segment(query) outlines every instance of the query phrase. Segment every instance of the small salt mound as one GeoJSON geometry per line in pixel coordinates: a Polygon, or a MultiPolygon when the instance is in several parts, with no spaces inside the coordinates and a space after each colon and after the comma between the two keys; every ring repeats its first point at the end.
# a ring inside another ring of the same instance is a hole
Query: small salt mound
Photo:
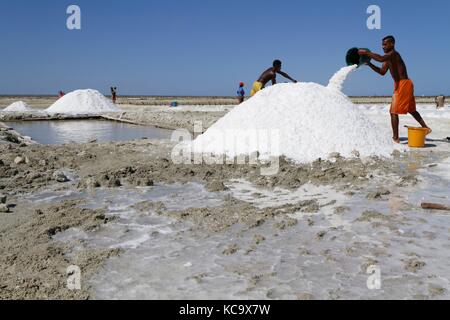
{"type": "Polygon", "coordinates": [[[117,106],[99,92],[99,91],[91,89],[85,90],[77,90],[67,94],[61,98],[45,111],[49,113],[72,114],[98,114],[106,112],[112,112],[120,110],[117,107],[117,106]]]}
{"type": "Polygon", "coordinates": [[[273,86],[261,91],[253,97],[235,108],[194,141],[186,145],[189,151],[206,154],[225,155],[232,157],[252,154],[258,151],[261,159],[268,159],[272,156],[279,156],[283,155],[298,163],[308,163],[320,158],[327,158],[331,153],[338,152],[345,157],[351,157],[354,151],[358,151],[362,157],[375,155],[389,157],[396,148],[390,137],[389,133],[383,131],[373,123],[339,90],[346,77],[356,67],[346,67],[334,76],[327,87],[314,83],[280,84],[273,86]]]}
{"type": "Polygon", "coordinates": [[[26,103],[22,101],[19,101],[12,104],[3,110],[5,112],[26,112],[33,111],[33,109],[26,104],[26,103]]]}

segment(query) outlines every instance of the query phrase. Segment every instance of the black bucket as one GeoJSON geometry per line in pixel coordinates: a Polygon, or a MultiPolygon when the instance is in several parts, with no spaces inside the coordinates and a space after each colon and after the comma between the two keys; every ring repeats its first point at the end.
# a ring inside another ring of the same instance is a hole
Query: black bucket
{"type": "MultiPolygon", "coordinates": [[[[358,52],[360,49],[355,47],[355,48],[350,49],[347,53],[346,58],[346,62],[348,66],[353,65],[358,65],[358,67],[365,64],[367,64],[372,60],[367,56],[360,56],[358,52]]],[[[369,51],[369,52],[371,51],[367,49],[363,49],[369,51]]]]}

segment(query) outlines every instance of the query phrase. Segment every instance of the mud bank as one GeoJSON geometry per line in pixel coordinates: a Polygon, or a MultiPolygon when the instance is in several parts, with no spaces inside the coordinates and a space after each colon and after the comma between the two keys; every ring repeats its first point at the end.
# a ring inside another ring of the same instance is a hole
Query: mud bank
{"type": "Polygon", "coordinates": [[[67,288],[67,268],[72,265],[80,266],[87,277],[97,271],[104,261],[104,260],[118,254],[118,250],[81,251],[74,255],[67,255],[68,252],[72,252],[72,246],[57,243],[52,239],[55,235],[70,228],[76,227],[90,232],[109,221],[102,210],[79,209],[80,202],[74,201],[69,201],[60,204],[51,206],[39,205],[32,206],[18,203],[10,213],[1,213],[0,240],[2,251],[0,258],[0,299],[86,299],[90,297],[89,288],[76,291],[72,291],[67,288]]]}
{"type": "Polygon", "coordinates": [[[160,108],[147,108],[144,110],[126,110],[120,113],[108,113],[103,115],[107,119],[145,125],[149,125],[162,128],[175,130],[178,129],[184,129],[193,132],[194,130],[194,125],[197,123],[201,124],[202,130],[203,132],[226,114],[228,109],[211,112],[199,111],[195,111],[195,108],[188,108],[188,110],[183,110],[182,108],[176,109],[177,108],[160,110],[160,108]]]}
{"type": "Polygon", "coordinates": [[[0,122],[0,144],[8,145],[11,144],[18,144],[24,146],[28,145],[37,144],[29,137],[25,137],[18,132],[14,130],[6,125],[4,123],[0,122]]]}
{"type": "Polygon", "coordinates": [[[50,114],[43,112],[0,112],[0,121],[6,122],[11,121],[28,121],[51,120],[80,120],[99,119],[103,118],[99,115],[90,115],[86,114],[86,115],[81,114],[76,116],[63,114],[50,114]]]}

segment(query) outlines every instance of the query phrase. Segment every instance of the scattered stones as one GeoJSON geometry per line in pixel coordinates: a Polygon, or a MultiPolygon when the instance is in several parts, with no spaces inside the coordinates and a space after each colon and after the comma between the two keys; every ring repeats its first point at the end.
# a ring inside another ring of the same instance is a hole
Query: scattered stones
{"type": "Polygon", "coordinates": [[[148,178],[144,178],[142,179],[138,179],[135,184],[135,185],[139,186],[148,187],[154,186],[154,181],[152,179],[148,178]]]}
{"type": "Polygon", "coordinates": [[[49,237],[53,237],[54,236],[58,233],[62,232],[63,230],[63,228],[59,226],[55,227],[53,227],[47,230],[46,232],[49,237]]]}
{"type": "Polygon", "coordinates": [[[0,204],[5,204],[7,199],[7,196],[2,194],[0,194],[0,204]]]}
{"type": "Polygon", "coordinates": [[[395,158],[399,158],[401,156],[401,152],[398,150],[394,150],[392,154],[393,157],[395,158]]]}
{"type": "MultiPolygon", "coordinates": [[[[367,270],[372,266],[377,266],[379,263],[380,262],[376,260],[371,258],[368,258],[366,262],[361,265],[361,272],[363,273],[367,273],[367,270]]],[[[351,248],[346,248],[349,250],[351,250],[351,248]]]]}
{"type": "Polygon", "coordinates": [[[308,200],[300,202],[297,207],[298,211],[305,213],[315,213],[319,212],[320,208],[320,206],[317,200],[315,199],[313,200],[308,200]]]}
{"type": "Polygon", "coordinates": [[[317,233],[315,238],[318,240],[322,240],[325,236],[327,233],[326,231],[321,231],[317,233]]]}
{"type": "Polygon", "coordinates": [[[254,238],[254,244],[257,245],[258,245],[266,240],[266,238],[264,236],[260,235],[255,235],[254,238]]]}
{"type": "Polygon", "coordinates": [[[25,163],[25,158],[18,156],[14,159],[14,163],[17,165],[19,165],[25,163]]]}
{"type": "Polygon", "coordinates": [[[1,203],[0,206],[0,213],[8,213],[10,212],[9,207],[9,206],[3,203],[1,203]]]}
{"type": "Polygon", "coordinates": [[[446,293],[446,289],[442,287],[433,285],[430,285],[428,290],[431,297],[435,297],[442,296],[446,293]]]}
{"type": "Polygon", "coordinates": [[[20,141],[17,136],[13,134],[8,132],[4,132],[5,135],[4,138],[5,141],[15,144],[19,144],[20,142],[20,141]]]}
{"type": "Polygon", "coordinates": [[[400,187],[414,186],[418,184],[419,182],[417,176],[413,175],[408,175],[403,177],[402,177],[399,183],[397,183],[397,186],[400,187]]]}
{"type": "Polygon", "coordinates": [[[350,208],[345,206],[338,206],[340,207],[336,207],[334,210],[334,213],[337,214],[342,214],[346,212],[350,211],[350,208]]]}
{"type": "Polygon", "coordinates": [[[206,185],[206,189],[211,192],[216,192],[227,191],[228,189],[224,184],[223,182],[216,180],[214,180],[206,185]]]}
{"type": "Polygon", "coordinates": [[[392,193],[389,190],[385,189],[379,189],[376,191],[368,194],[366,198],[374,200],[381,199],[383,195],[384,196],[390,195],[392,193]]]}
{"type": "Polygon", "coordinates": [[[236,253],[239,249],[239,246],[237,244],[233,244],[231,245],[221,253],[223,253],[223,255],[232,255],[236,253]]]}
{"type": "Polygon", "coordinates": [[[70,181],[70,179],[62,172],[56,172],[53,174],[53,178],[58,182],[61,183],[65,183],[70,181]]]}
{"type": "Polygon", "coordinates": [[[298,223],[298,219],[288,218],[276,224],[275,227],[280,230],[285,230],[286,228],[296,226],[298,223]]]}
{"type": "Polygon", "coordinates": [[[360,158],[360,152],[356,150],[352,151],[351,155],[354,157],[359,158],[360,158]]]}
{"type": "Polygon", "coordinates": [[[4,160],[0,160],[0,167],[5,165],[3,161],[4,160]]]}
{"type": "Polygon", "coordinates": [[[337,152],[332,152],[334,153],[329,154],[328,159],[332,160],[335,159],[340,159],[342,158],[341,154],[337,152]]]}
{"type": "Polygon", "coordinates": [[[28,175],[28,179],[31,181],[37,180],[38,179],[42,177],[42,174],[38,172],[32,172],[28,175]]]}
{"type": "Polygon", "coordinates": [[[309,250],[305,248],[300,248],[299,250],[299,254],[302,256],[308,256],[312,255],[312,252],[309,250]]]}
{"type": "Polygon", "coordinates": [[[308,301],[315,300],[315,299],[314,295],[313,295],[309,293],[301,293],[297,294],[297,299],[301,301],[308,301]]]}
{"type": "Polygon", "coordinates": [[[119,180],[121,179],[111,179],[108,184],[108,187],[114,188],[117,187],[121,187],[122,185],[121,181],[119,180]]]}
{"type": "Polygon", "coordinates": [[[166,205],[162,202],[160,201],[156,202],[150,201],[143,201],[132,206],[132,208],[140,212],[145,213],[147,214],[152,212],[153,211],[160,215],[164,213],[163,212],[167,210],[167,209],[166,205]]]}
{"type": "Polygon", "coordinates": [[[414,259],[409,260],[405,261],[405,270],[415,273],[419,271],[425,267],[426,265],[426,263],[425,262],[414,259]]]}
{"type": "Polygon", "coordinates": [[[98,213],[100,214],[96,214],[95,217],[96,220],[101,220],[105,222],[107,221],[106,215],[103,213],[98,213]]]}
{"type": "Polygon", "coordinates": [[[365,211],[359,218],[354,221],[357,222],[370,222],[374,220],[383,221],[390,221],[391,219],[392,218],[388,216],[376,211],[365,211]]]}
{"type": "Polygon", "coordinates": [[[40,160],[39,163],[40,166],[44,167],[48,165],[47,161],[45,160],[40,160]]]}
{"type": "Polygon", "coordinates": [[[91,189],[100,188],[101,186],[100,182],[98,182],[95,178],[91,177],[88,177],[84,182],[79,184],[78,188],[86,188],[91,189]]]}
{"type": "Polygon", "coordinates": [[[260,218],[262,219],[258,219],[252,223],[249,224],[249,228],[256,228],[262,226],[266,221],[267,220],[260,218]]]}

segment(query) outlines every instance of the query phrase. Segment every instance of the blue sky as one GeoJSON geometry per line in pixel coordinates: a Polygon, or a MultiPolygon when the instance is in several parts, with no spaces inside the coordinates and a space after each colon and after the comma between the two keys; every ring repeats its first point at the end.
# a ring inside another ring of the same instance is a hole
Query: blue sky
{"type": "MultiPolygon", "coordinates": [[[[275,58],[283,60],[285,70],[297,79],[325,84],[335,71],[343,67],[346,50],[354,46],[366,47],[378,52],[384,35],[393,34],[397,37],[397,48],[403,55],[416,86],[416,95],[449,94],[450,43],[448,39],[450,2],[446,0],[432,0],[420,2],[401,0],[392,1],[330,0],[313,1],[285,0],[274,1],[254,0],[166,0],[162,1],[144,0],[72,0],[1,0],[0,5],[0,32],[1,36],[0,67],[0,94],[54,94],[60,90],[69,91],[81,88],[94,88],[106,93],[111,85],[117,85],[120,94],[141,95],[234,95],[239,81],[245,81],[248,91],[252,83],[275,58]],[[69,31],[66,27],[66,8],[71,4],[80,5],[82,12],[82,31],[69,31]],[[372,3],[382,8],[382,30],[367,30],[367,8],[372,3]]],[[[381,78],[366,67],[350,76],[344,91],[350,95],[391,95],[393,86],[390,77],[381,78]]]]}

